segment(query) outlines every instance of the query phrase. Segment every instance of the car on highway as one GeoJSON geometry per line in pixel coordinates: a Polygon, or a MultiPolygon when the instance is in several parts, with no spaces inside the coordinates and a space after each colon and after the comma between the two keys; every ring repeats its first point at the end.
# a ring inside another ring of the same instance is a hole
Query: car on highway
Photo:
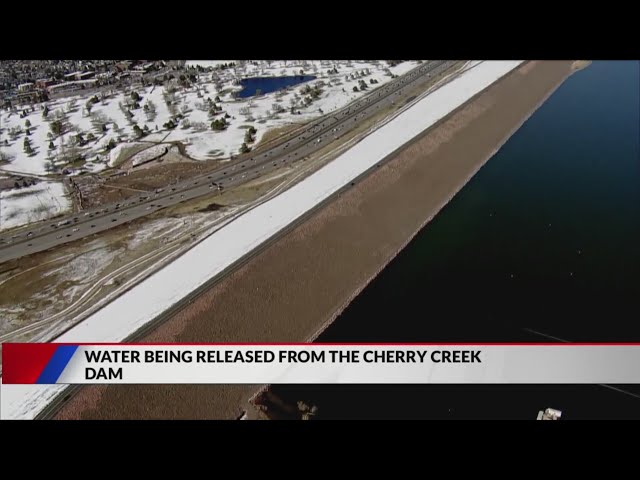
{"type": "Polygon", "coordinates": [[[72,232],[76,232],[79,231],[79,228],[76,228],[72,229],[72,232]]]}

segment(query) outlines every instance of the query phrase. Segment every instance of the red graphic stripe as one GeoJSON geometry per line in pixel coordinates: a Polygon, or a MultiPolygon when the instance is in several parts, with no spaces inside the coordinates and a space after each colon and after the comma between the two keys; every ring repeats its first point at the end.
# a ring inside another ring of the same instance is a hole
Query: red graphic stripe
{"type": "Polygon", "coordinates": [[[7,343],[2,345],[2,384],[35,384],[38,378],[58,348],[58,344],[50,343],[7,343]]]}

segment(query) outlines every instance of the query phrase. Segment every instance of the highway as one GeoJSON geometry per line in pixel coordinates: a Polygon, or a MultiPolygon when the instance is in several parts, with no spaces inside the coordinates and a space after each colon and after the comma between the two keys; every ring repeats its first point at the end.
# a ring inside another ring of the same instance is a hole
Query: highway
{"type": "Polygon", "coordinates": [[[354,129],[381,109],[393,106],[398,96],[426,81],[453,65],[455,61],[427,61],[407,73],[337,111],[327,114],[313,122],[295,137],[285,140],[268,150],[239,156],[212,172],[131,197],[120,203],[109,204],[58,218],[54,221],[42,223],[30,231],[23,229],[20,233],[0,235],[0,263],[50,249],[138,219],[164,208],[217,192],[221,193],[226,189],[245,183],[281,167],[306,160],[309,155],[354,129]]]}
{"type": "MultiPolygon", "coordinates": [[[[273,244],[300,225],[352,186],[346,185],[337,191],[276,234],[240,259],[210,279],[166,310],[127,337],[122,343],[136,342],[185,307],[193,302],[204,293],[214,286],[221,279],[240,268],[273,244]]],[[[69,385],[54,398],[34,418],[38,420],[46,420],[54,418],[59,409],[79,392],[84,385],[69,385]]],[[[354,183],[357,183],[365,178],[379,166],[396,157],[397,153],[420,139],[427,132],[427,130],[390,154],[383,160],[354,179],[354,183]]],[[[447,69],[449,65],[438,70],[438,72],[447,69]]]]}

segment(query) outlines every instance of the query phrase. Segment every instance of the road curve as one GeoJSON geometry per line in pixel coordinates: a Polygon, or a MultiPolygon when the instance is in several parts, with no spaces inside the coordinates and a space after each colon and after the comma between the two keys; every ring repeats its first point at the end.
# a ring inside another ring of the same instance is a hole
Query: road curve
{"type": "Polygon", "coordinates": [[[223,193],[225,189],[245,183],[283,166],[307,160],[309,155],[357,127],[365,120],[384,108],[394,104],[397,96],[447,69],[456,62],[440,60],[425,62],[409,72],[335,112],[328,114],[313,122],[295,137],[287,139],[265,151],[240,156],[214,171],[146,193],[131,197],[120,203],[106,204],[100,207],[65,216],[50,222],[42,223],[31,231],[23,231],[13,235],[0,236],[0,263],[50,249],[109,229],[148,215],[158,210],[215,192],[223,193]]]}

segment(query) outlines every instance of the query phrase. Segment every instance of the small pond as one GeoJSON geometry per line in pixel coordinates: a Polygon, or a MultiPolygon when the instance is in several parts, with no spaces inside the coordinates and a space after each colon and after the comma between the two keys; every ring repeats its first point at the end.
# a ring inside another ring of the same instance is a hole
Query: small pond
{"type": "Polygon", "coordinates": [[[237,97],[246,98],[257,95],[258,89],[262,95],[274,92],[290,86],[296,85],[316,79],[318,77],[311,75],[297,75],[295,76],[271,77],[258,77],[243,79],[240,82],[243,88],[239,93],[237,97]]]}

